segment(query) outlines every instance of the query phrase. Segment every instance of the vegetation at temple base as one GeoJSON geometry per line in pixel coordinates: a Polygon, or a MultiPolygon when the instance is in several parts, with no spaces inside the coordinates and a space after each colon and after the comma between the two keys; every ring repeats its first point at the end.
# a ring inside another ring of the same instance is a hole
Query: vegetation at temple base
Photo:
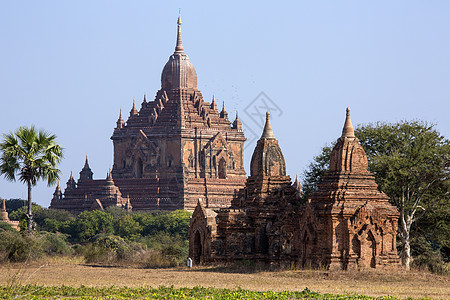
{"type": "MultiPolygon", "coordinates": [[[[141,267],[169,267],[184,264],[188,251],[187,231],[191,214],[183,210],[169,212],[165,211],[156,211],[151,213],[141,212],[128,212],[118,207],[109,207],[104,211],[96,210],[83,212],[76,217],[66,211],[41,208],[39,205],[33,204],[32,211],[36,225],[36,232],[32,237],[12,229],[7,223],[0,223],[0,262],[20,262],[34,260],[47,256],[74,255],[83,256],[87,263],[91,263],[107,265],[119,265],[141,267]]],[[[23,206],[10,213],[10,220],[21,220],[21,226],[27,228],[26,219],[27,207],[23,206]]]]}
{"type": "MultiPolygon", "coordinates": [[[[355,132],[368,157],[369,169],[374,175],[380,190],[384,192],[390,197],[392,204],[396,205],[400,212],[399,228],[400,250],[403,264],[409,269],[412,255],[415,259],[413,265],[420,267],[425,267],[434,272],[448,275],[450,267],[450,194],[450,141],[441,136],[434,126],[422,121],[404,121],[396,123],[380,123],[358,126],[355,132]]],[[[328,168],[330,156],[333,145],[324,147],[319,155],[315,157],[304,174],[305,200],[316,187],[322,176],[328,168]]]]}
{"type": "Polygon", "coordinates": [[[28,194],[28,208],[26,216],[27,220],[27,231],[31,236],[33,227],[32,202],[32,187],[35,186],[38,180],[46,180],[49,186],[56,183],[59,179],[60,171],[57,167],[63,156],[63,150],[61,146],[56,143],[56,136],[48,133],[43,130],[36,130],[34,126],[29,127],[20,127],[13,133],[5,134],[3,140],[0,144],[0,174],[4,175],[7,180],[16,181],[16,174],[20,182],[27,184],[28,194]]]}
{"type": "Polygon", "coordinates": [[[19,297],[23,299],[58,298],[64,297],[66,299],[125,299],[149,299],[147,298],[156,299],[342,299],[346,299],[350,300],[355,299],[397,299],[390,296],[378,297],[372,297],[361,295],[344,295],[322,294],[311,291],[307,288],[300,292],[292,291],[277,292],[269,291],[252,291],[238,288],[236,289],[229,289],[207,288],[198,286],[191,288],[178,288],[161,286],[157,288],[139,288],[117,287],[99,288],[82,286],[77,288],[67,286],[53,287],[29,285],[21,286],[17,289],[9,287],[0,287],[0,298],[5,299],[15,299],[19,297]]]}

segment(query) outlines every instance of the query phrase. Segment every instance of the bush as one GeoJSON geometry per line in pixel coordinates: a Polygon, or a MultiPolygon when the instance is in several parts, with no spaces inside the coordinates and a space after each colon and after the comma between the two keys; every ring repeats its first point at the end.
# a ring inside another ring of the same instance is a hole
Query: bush
{"type": "Polygon", "coordinates": [[[109,264],[125,260],[131,260],[134,251],[139,250],[138,247],[130,247],[122,238],[118,236],[111,235],[109,236],[99,236],[96,241],[87,245],[84,254],[87,263],[104,263],[109,264]]]}
{"type": "Polygon", "coordinates": [[[59,233],[45,233],[41,234],[37,233],[32,236],[21,234],[15,230],[9,231],[4,231],[0,230],[0,262],[22,262],[41,258],[46,255],[48,256],[61,255],[68,255],[73,253],[73,251],[66,241],[66,237],[59,233]]]}
{"type": "Polygon", "coordinates": [[[59,233],[44,233],[41,237],[42,249],[45,254],[53,256],[54,255],[70,255],[74,253],[74,251],[67,242],[67,235],[59,233]]]}
{"type": "Polygon", "coordinates": [[[12,230],[16,231],[11,225],[11,224],[4,222],[0,222],[0,232],[3,231],[14,231],[12,230]]]}
{"type": "Polygon", "coordinates": [[[423,236],[419,236],[412,239],[411,245],[414,250],[412,254],[414,259],[412,265],[414,268],[422,270],[423,269],[442,275],[446,275],[450,274],[450,263],[446,263],[443,257],[440,249],[440,245],[427,240],[423,236]]]}
{"type": "Polygon", "coordinates": [[[42,252],[39,243],[39,239],[34,237],[35,236],[22,235],[18,232],[10,231],[2,231],[0,234],[0,260],[3,262],[22,262],[35,259],[42,257],[42,252]]]}
{"type": "Polygon", "coordinates": [[[182,237],[178,235],[172,235],[165,233],[161,233],[154,235],[141,238],[138,242],[145,244],[149,248],[158,251],[169,261],[171,265],[182,265],[187,257],[189,250],[188,241],[182,237]]]}

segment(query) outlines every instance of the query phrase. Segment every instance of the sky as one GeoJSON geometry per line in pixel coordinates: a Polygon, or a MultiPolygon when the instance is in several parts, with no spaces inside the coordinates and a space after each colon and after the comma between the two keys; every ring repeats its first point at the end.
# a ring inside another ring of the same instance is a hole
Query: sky
{"type": "MultiPolygon", "coordinates": [[[[61,185],[63,189],[72,169],[76,180],[87,155],[96,179],[104,178],[113,161],[113,147],[110,139],[121,108],[126,118],[135,98],[138,108],[145,93],[148,100],[153,100],[160,85],[161,71],[175,47],[178,12],[181,8],[183,46],[197,72],[199,89],[207,102],[214,95],[219,104],[223,101],[232,121],[238,109],[247,139],[244,156],[247,173],[251,155],[263,129],[262,117],[267,109],[271,111],[273,129],[285,157],[288,175],[300,176],[324,145],[335,140],[341,135],[346,107],[350,107],[354,125],[380,121],[423,120],[434,123],[443,136],[450,138],[450,1],[440,1],[178,1],[19,1],[0,1],[0,135],[22,126],[34,125],[58,136],[57,141],[65,150],[61,165],[61,185]]],[[[19,182],[10,182],[1,177],[0,182],[0,198],[27,198],[27,187],[19,182]]],[[[45,207],[49,205],[54,189],[41,180],[33,190],[33,201],[45,207]]]]}

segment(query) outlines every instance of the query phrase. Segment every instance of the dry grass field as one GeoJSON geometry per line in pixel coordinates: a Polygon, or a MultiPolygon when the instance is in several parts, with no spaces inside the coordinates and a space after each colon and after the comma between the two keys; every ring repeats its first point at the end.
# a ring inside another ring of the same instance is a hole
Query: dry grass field
{"type": "Polygon", "coordinates": [[[344,294],[362,294],[372,296],[392,295],[401,298],[411,297],[416,298],[425,297],[443,299],[450,299],[450,278],[435,275],[425,272],[412,271],[408,272],[400,270],[391,272],[373,271],[336,272],[313,270],[297,270],[244,272],[228,267],[199,267],[191,269],[183,268],[155,269],[144,269],[113,267],[102,267],[86,265],[77,260],[57,259],[29,265],[19,264],[12,264],[0,266],[0,281],[2,285],[7,285],[16,277],[19,284],[32,284],[52,286],[66,285],[76,287],[83,285],[97,287],[121,286],[133,287],[160,286],[191,287],[196,286],[226,288],[240,288],[258,291],[282,291],[286,290],[295,291],[300,291],[306,288],[321,293],[344,294]]]}

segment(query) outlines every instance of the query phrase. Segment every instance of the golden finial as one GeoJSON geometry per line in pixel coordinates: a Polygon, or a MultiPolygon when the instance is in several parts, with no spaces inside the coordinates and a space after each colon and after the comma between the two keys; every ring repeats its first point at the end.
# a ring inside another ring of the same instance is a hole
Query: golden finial
{"type": "Polygon", "coordinates": [[[179,15],[178,19],[177,24],[180,25],[182,24],[181,17],[181,7],[179,10],[179,15]]]}

